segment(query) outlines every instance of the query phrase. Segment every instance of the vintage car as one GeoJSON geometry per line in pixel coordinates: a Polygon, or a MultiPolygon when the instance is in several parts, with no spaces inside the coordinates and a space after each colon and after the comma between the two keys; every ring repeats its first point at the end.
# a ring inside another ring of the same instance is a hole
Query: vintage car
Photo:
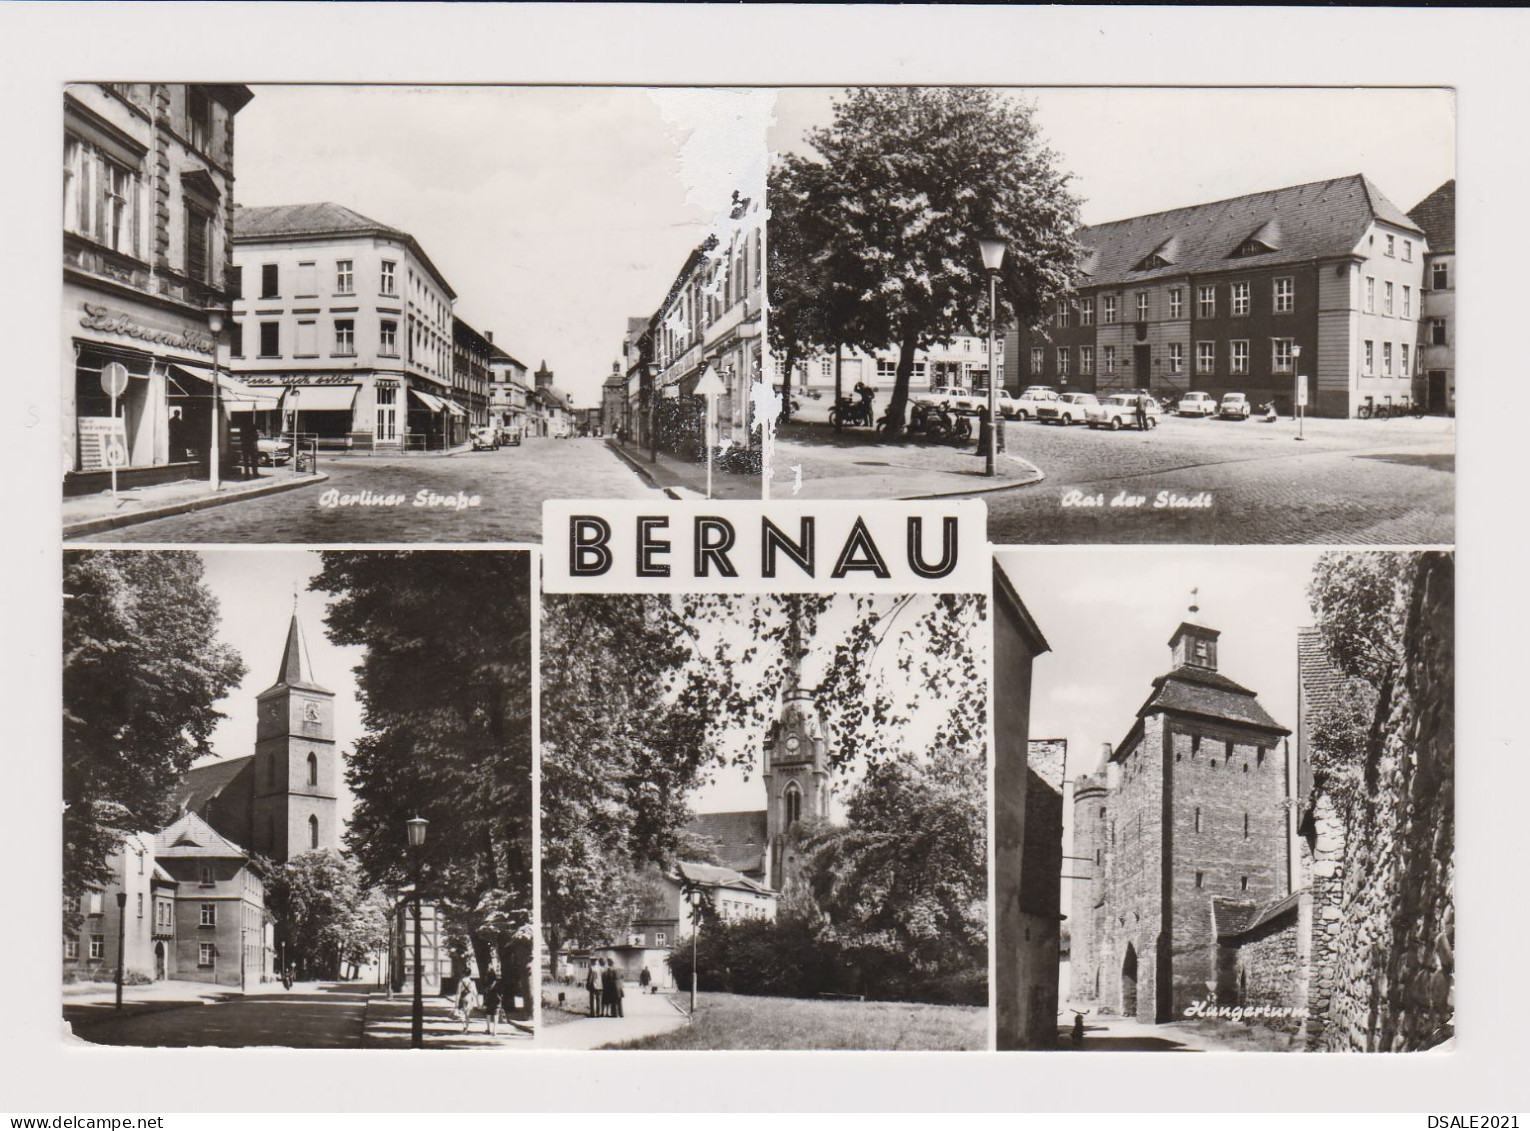
{"type": "Polygon", "coordinates": [[[1223,395],[1218,407],[1217,415],[1223,419],[1236,419],[1245,420],[1249,418],[1251,411],[1250,405],[1245,394],[1237,392],[1231,392],[1223,395]]]}
{"type": "Polygon", "coordinates": [[[1156,427],[1162,414],[1161,407],[1152,396],[1141,393],[1121,393],[1111,395],[1096,405],[1086,407],[1086,422],[1090,428],[1106,427],[1112,430],[1137,427],[1138,400],[1144,401],[1148,426],[1156,427]]]}
{"type": "Polygon", "coordinates": [[[520,446],[522,442],[522,430],[518,427],[504,429],[501,435],[502,444],[510,446],[520,446]]]}
{"type": "Polygon", "coordinates": [[[1053,400],[1040,403],[1036,412],[1036,417],[1039,422],[1067,425],[1086,422],[1087,410],[1092,406],[1097,407],[1099,402],[1093,394],[1068,392],[1059,395],[1053,400]]]}
{"type": "Polygon", "coordinates": [[[1041,405],[1054,403],[1058,398],[1057,392],[1050,387],[1040,386],[1032,386],[1026,388],[1015,403],[1015,416],[1021,420],[1037,419],[1041,405]]]}
{"type": "Polygon", "coordinates": [[[1210,417],[1216,415],[1218,410],[1217,401],[1207,393],[1195,391],[1184,393],[1178,402],[1175,410],[1178,415],[1185,416],[1210,417]]]}
{"type": "Polygon", "coordinates": [[[472,451],[489,450],[498,450],[501,443],[500,434],[497,428],[490,426],[473,428],[471,435],[472,451]]]}
{"type": "Polygon", "coordinates": [[[262,437],[257,442],[259,464],[263,466],[282,466],[291,461],[291,444],[286,440],[262,437]]]}
{"type": "Polygon", "coordinates": [[[986,401],[986,397],[974,393],[965,387],[957,386],[938,386],[926,392],[913,394],[912,401],[931,407],[945,407],[954,412],[965,413],[976,412],[986,401]]]}

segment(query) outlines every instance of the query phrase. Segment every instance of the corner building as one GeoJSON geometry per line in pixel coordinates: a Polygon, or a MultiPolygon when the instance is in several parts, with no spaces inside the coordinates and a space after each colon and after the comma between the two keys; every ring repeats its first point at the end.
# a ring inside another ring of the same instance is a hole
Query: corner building
{"type": "Polygon", "coordinates": [[[1286,800],[1289,790],[1284,741],[1289,732],[1266,712],[1254,693],[1218,671],[1218,631],[1199,623],[1193,618],[1180,624],[1170,640],[1173,667],[1155,680],[1130,732],[1106,758],[1103,773],[1080,776],[1074,783],[1073,857],[1090,878],[1073,881],[1071,915],[1071,1003],[1152,1023],[1177,1017],[1194,1002],[1225,998],[1228,956],[1235,953],[1226,920],[1228,910],[1275,908],[1292,892],[1286,800]]]}

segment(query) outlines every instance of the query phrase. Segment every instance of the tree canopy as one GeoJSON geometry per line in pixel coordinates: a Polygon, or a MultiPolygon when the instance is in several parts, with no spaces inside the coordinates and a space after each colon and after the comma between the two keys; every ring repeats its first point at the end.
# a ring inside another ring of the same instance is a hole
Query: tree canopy
{"type": "Polygon", "coordinates": [[[381,950],[386,930],[386,904],[375,890],[368,890],[354,861],[334,849],[320,849],[296,855],[284,865],[266,864],[262,869],[265,886],[265,903],[285,947],[284,959],[296,963],[304,978],[341,976],[343,962],[362,961],[381,950]]]}
{"type": "Polygon", "coordinates": [[[223,714],[214,706],[242,679],[246,669],[238,653],[218,639],[219,604],[205,584],[202,559],[190,551],[71,551],[64,554],[63,693],[63,889],[67,930],[73,897],[110,879],[105,863],[127,833],[157,830],[169,821],[168,803],[176,783],[197,758],[210,753],[209,738],[223,714]]]}

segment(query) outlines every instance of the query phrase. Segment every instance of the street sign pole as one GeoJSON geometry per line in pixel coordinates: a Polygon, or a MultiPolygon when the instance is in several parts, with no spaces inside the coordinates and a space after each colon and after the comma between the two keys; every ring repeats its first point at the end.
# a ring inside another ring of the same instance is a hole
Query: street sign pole
{"type": "Polygon", "coordinates": [[[126,390],[130,378],[126,366],[119,362],[109,362],[102,369],[100,379],[101,388],[110,397],[110,411],[112,423],[106,439],[103,455],[110,469],[110,490],[115,501],[118,497],[118,466],[126,460],[126,448],[117,440],[118,399],[126,390]]]}
{"type": "Polygon", "coordinates": [[[704,443],[706,447],[707,459],[707,477],[706,498],[711,500],[713,492],[713,480],[715,401],[717,395],[726,391],[723,381],[711,364],[707,363],[703,368],[695,389],[696,394],[704,397],[706,408],[704,443]]]}

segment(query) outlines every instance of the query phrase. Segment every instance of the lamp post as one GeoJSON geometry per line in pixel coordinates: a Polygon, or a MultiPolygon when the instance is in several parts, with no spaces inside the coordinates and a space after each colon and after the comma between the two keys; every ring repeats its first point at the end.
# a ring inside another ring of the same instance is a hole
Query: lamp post
{"type": "Polygon", "coordinates": [[[1306,399],[1306,391],[1304,382],[1300,372],[1299,361],[1302,347],[1294,342],[1291,348],[1292,365],[1295,383],[1294,407],[1298,424],[1298,441],[1303,441],[1304,410],[1306,399]]]}
{"type": "Polygon", "coordinates": [[[413,914],[414,952],[414,976],[411,1033],[411,1048],[423,1048],[423,1007],[421,901],[420,878],[420,857],[426,838],[428,823],[426,819],[416,817],[406,821],[414,888],[413,914]]]}
{"type": "Polygon", "coordinates": [[[985,474],[990,477],[996,476],[996,463],[998,426],[997,395],[998,375],[996,371],[997,355],[997,284],[1007,247],[1005,241],[997,236],[979,237],[979,246],[984,267],[988,274],[990,306],[988,357],[989,368],[987,405],[988,439],[985,454],[985,474]]]}
{"type": "Polygon", "coordinates": [[[116,901],[119,913],[118,934],[118,957],[115,981],[115,1008],[121,1011],[123,999],[125,943],[125,909],[127,902],[127,891],[119,891],[116,895],[116,901]]]}
{"type": "Polygon", "coordinates": [[[220,490],[221,436],[221,384],[218,359],[218,346],[224,324],[223,311],[215,306],[206,309],[207,324],[213,339],[213,392],[209,472],[209,486],[214,491],[220,490]]]}

